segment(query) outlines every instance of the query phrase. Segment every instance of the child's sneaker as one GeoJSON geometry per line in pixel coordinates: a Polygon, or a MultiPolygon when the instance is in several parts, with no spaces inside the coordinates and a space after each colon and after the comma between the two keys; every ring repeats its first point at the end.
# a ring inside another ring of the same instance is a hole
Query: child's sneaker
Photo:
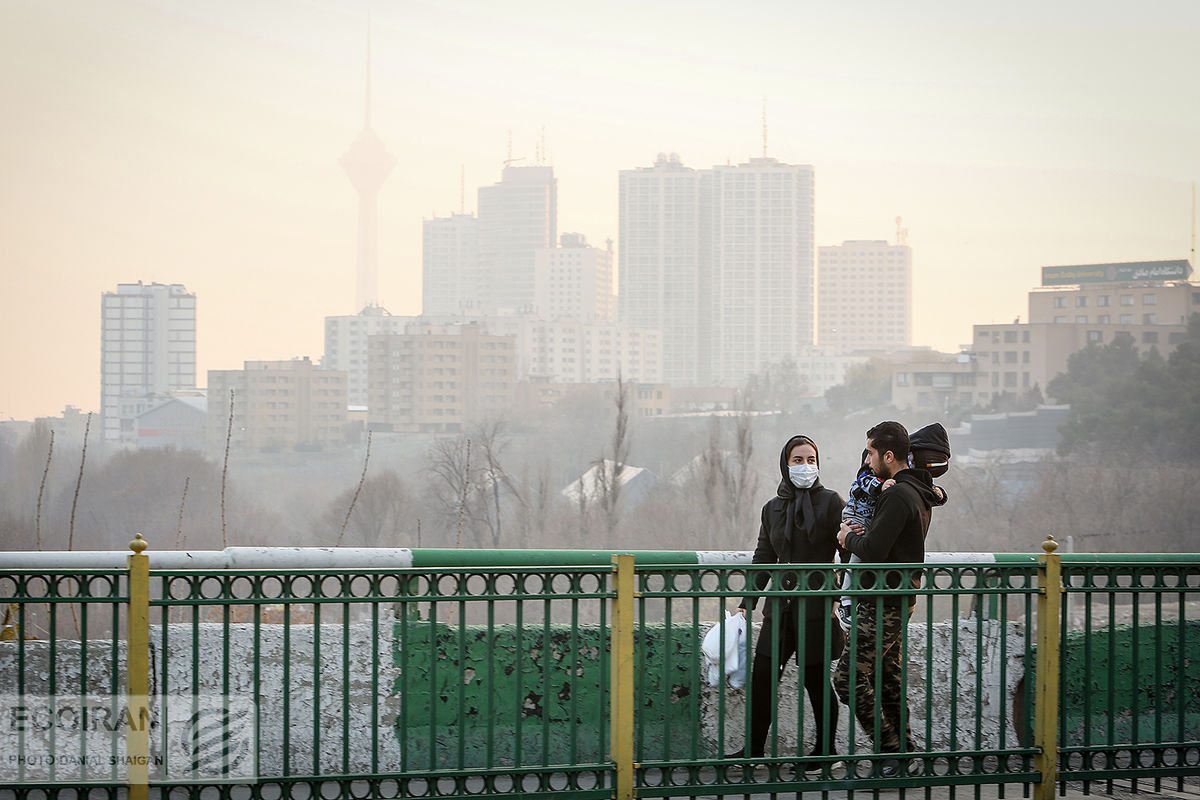
{"type": "Polygon", "coordinates": [[[834,613],[840,626],[844,632],[849,633],[851,626],[851,603],[848,597],[840,601],[834,608],[834,613]]]}

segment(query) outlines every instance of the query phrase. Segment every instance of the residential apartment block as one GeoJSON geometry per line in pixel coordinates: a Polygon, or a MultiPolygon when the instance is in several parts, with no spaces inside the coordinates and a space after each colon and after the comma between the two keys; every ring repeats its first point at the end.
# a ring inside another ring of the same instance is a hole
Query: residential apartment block
{"type": "Polygon", "coordinates": [[[453,214],[449,217],[428,219],[423,221],[422,256],[422,313],[435,315],[460,313],[479,305],[478,274],[479,247],[478,243],[479,219],[473,214],[453,214]]]}
{"type": "Polygon", "coordinates": [[[835,246],[818,247],[818,340],[822,348],[836,353],[847,353],[859,350],[896,350],[911,345],[912,327],[912,255],[910,246],[878,240],[851,240],[835,246]]]}
{"type": "Polygon", "coordinates": [[[116,291],[101,294],[101,432],[104,440],[132,443],[137,438],[133,419],[172,391],[196,388],[196,296],[179,284],[139,283],[119,284],[116,291]]]}
{"type": "Polygon", "coordinates": [[[403,333],[407,325],[414,321],[415,317],[392,316],[386,309],[378,306],[368,306],[356,315],[330,316],[325,318],[324,356],[320,365],[326,369],[343,371],[347,374],[348,402],[354,406],[365,406],[368,401],[368,337],[373,335],[403,333]]]}
{"type": "Polygon", "coordinates": [[[210,453],[224,450],[228,430],[232,391],[233,414],[231,448],[242,451],[317,450],[344,443],[346,434],[347,412],[347,375],[344,371],[322,369],[313,365],[308,358],[287,361],[246,361],[242,370],[212,370],[208,371],[207,442],[210,453]]]}
{"type": "Polygon", "coordinates": [[[976,361],[971,353],[947,354],[924,348],[913,348],[892,354],[892,404],[900,410],[945,412],[952,407],[970,407],[986,400],[976,392],[979,377],[976,361]]]}
{"type": "Polygon", "coordinates": [[[514,337],[483,334],[476,324],[454,324],[442,325],[412,324],[404,334],[385,334],[369,337],[368,425],[377,430],[441,433],[459,432],[472,423],[511,412],[517,376],[514,337]]]}
{"type": "Polygon", "coordinates": [[[613,292],[613,255],[611,239],[604,248],[589,246],[584,235],[577,233],[564,233],[560,238],[560,247],[535,249],[533,266],[535,294],[534,299],[534,310],[537,316],[547,320],[570,319],[586,322],[612,322],[615,316],[615,296],[613,292]]]}
{"type": "Polygon", "coordinates": [[[550,166],[505,166],[499,183],[478,189],[478,250],[477,269],[465,288],[473,295],[473,305],[485,313],[495,313],[500,311],[523,312],[531,310],[535,301],[533,255],[538,248],[553,247],[557,239],[557,181],[550,166]]]}
{"type": "Polygon", "coordinates": [[[652,166],[619,172],[619,245],[620,267],[619,318],[626,326],[661,331],[663,367],[662,379],[673,385],[694,385],[708,381],[711,291],[709,272],[710,260],[701,258],[702,248],[706,255],[711,243],[701,237],[701,172],[683,165],[677,154],[660,154],[652,166]]]}
{"type": "Polygon", "coordinates": [[[672,384],[716,383],[735,386],[767,365],[796,358],[801,349],[812,345],[814,336],[813,167],[785,164],[772,158],[753,158],[745,163],[697,171],[684,167],[677,156],[660,156],[651,168],[621,171],[620,318],[629,325],[663,330],[665,379],[672,384]]]}

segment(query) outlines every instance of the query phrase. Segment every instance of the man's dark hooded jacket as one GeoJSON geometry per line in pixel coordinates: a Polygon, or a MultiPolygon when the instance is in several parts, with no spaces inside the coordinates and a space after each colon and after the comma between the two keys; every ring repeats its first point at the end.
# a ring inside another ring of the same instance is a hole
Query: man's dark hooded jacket
{"type": "MultiPolygon", "coordinates": [[[[932,507],[944,502],[934,490],[931,475],[924,469],[904,469],[895,475],[896,485],[884,491],[878,499],[874,515],[868,524],[866,534],[849,533],[846,537],[846,548],[865,563],[923,563],[925,554],[924,544],[930,522],[932,507]]],[[[898,576],[888,581],[889,588],[898,588],[899,580],[898,576]]],[[[867,575],[863,580],[863,588],[869,588],[874,582],[867,575]]]]}

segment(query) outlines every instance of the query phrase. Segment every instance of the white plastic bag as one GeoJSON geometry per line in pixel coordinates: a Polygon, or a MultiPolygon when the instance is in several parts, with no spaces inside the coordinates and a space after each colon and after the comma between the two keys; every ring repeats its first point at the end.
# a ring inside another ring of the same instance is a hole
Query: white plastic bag
{"type": "MultiPolygon", "coordinates": [[[[743,615],[726,613],[724,628],[724,669],[731,687],[735,689],[741,688],[745,685],[746,665],[745,661],[746,639],[746,621],[743,615]]],[[[702,645],[702,651],[708,661],[707,678],[710,685],[718,685],[721,679],[720,670],[722,649],[721,624],[715,624],[705,635],[702,645]]]]}

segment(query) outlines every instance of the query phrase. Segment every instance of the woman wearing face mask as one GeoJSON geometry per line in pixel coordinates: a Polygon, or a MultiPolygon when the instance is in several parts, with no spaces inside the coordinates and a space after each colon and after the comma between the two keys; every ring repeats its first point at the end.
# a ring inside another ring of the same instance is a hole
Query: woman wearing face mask
{"type": "MultiPolygon", "coordinates": [[[[726,757],[763,756],[778,680],[788,660],[795,655],[811,705],[817,736],[809,756],[833,755],[838,716],[838,701],[831,688],[830,661],[839,658],[844,644],[840,629],[834,633],[828,596],[804,597],[799,591],[795,596],[765,598],[762,624],[755,649],[751,682],[751,723],[746,748],[726,757]]],[[[822,486],[819,479],[819,453],[814,441],[799,434],[788,440],[780,455],[781,480],[776,495],[763,506],[757,545],[752,559],[755,564],[792,563],[831,563],[839,549],[836,541],[844,501],[837,492],[822,486]]],[[[827,579],[832,587],[832,576],[814,573],[810,577],[811,588],[820,588],[827,579]]],[[[760,572],[753,579],[758,590],[770,585],[770,575],[760,572]]],[[[758,597],[751,596],[742,601],[740,614],[754,609],[758,597]]],[[[795,585],[795,577],[777,573],[785,589],[795,585]]],[[[805,768],[816,771],[822,765],[809,763],[805,768]]],[[[777,733],[786,722],[778,720],[777,733]]]]}

